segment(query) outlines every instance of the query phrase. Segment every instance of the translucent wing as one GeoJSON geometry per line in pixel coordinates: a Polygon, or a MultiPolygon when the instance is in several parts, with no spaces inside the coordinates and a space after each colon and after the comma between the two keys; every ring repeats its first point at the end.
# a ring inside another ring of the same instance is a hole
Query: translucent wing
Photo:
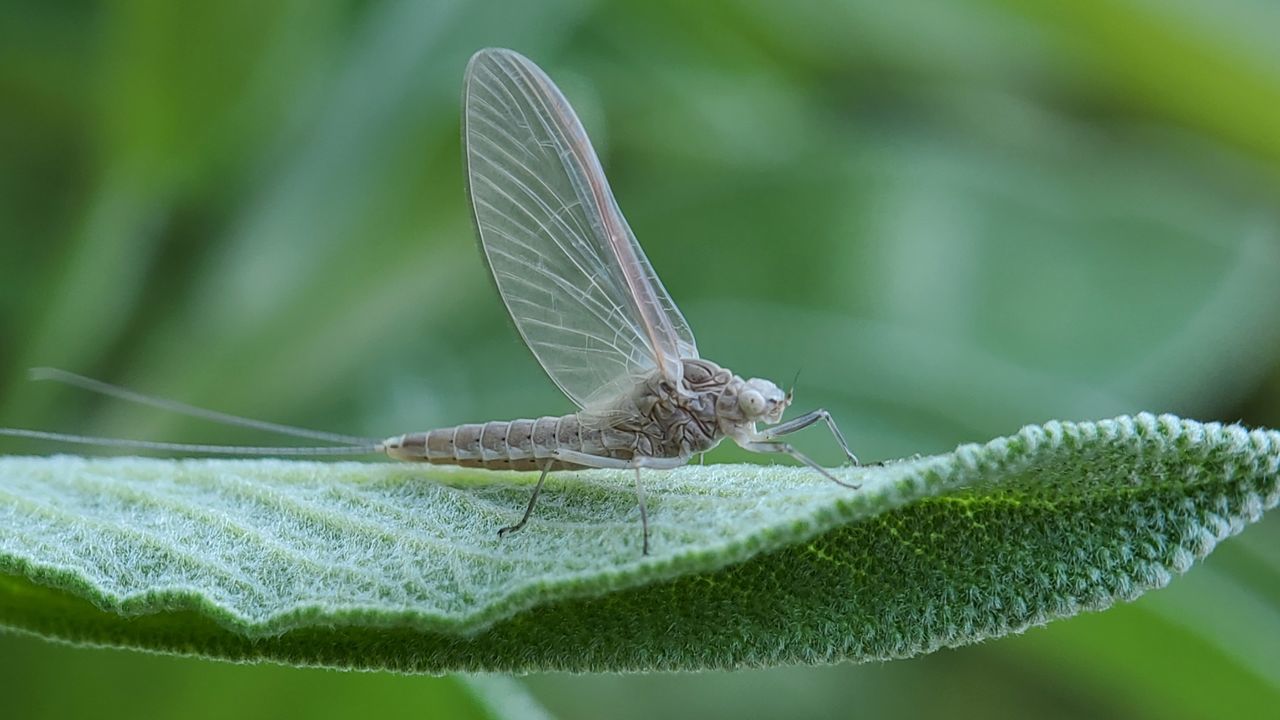
{"type": "Polygon", "coordinates": [[[486,49],[472,57],[467,69],[464,100],[464,139],[470,197],[481,245],[499,291],[520,334],[553,381],[581,408],[602,407],[656,369],[674,383],[680,381],[682,357],[698,357],[690,328],[657,277],[623,217],[579,119],[552,81],[529,60],[510,50],[486,49]]]}

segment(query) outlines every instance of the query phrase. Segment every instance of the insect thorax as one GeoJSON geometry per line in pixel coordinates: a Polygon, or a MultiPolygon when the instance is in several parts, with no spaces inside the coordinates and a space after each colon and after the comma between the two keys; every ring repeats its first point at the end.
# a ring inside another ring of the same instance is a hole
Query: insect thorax
{"type": "Polygon", "coordinates": [[[684,457],[711,449],[724,437],[717,406],[723,393],[741,379],[712,362],[701,359],[685,359],[681,387],[678,391],[664,378],[656,372],[639,385],[627,403],[629,407],[614,427],[617,431],[635,433],[637,454],[658,457],[684,457]]]}

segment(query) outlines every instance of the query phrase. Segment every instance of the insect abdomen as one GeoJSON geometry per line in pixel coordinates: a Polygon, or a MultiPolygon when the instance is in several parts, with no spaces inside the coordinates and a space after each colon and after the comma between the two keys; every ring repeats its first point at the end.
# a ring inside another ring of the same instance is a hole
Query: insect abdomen
{"type": "MultiPolygon", "coordinates": [[[[545,468],[557,448],[581,450],[581,438],[577,415],[466,424],[406,435],[387,441],[386,448],[389,455],[397,459],[495,469],[532,470],[545,468]]],[[[551,469],[572,469],[580,466],[553,460],[551,469]]]]}

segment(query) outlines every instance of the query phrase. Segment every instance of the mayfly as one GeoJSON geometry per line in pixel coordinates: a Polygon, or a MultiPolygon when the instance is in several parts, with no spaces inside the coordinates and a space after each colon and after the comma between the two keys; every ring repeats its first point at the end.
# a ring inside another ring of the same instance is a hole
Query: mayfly
{"type": "Polygon", "coordinates": [[[764,378],[745,379],[700,356],[690,327],[656,275],[619,209],[584,128],[561,92],[539,67],[513,50],[484,49],[474,55],[466,68],[463,104],[463,134],[468,193],[482,253],[518,333],[551,379],[579,408],[569,415],[463,425],[400,435],[377,441],[248,420],[143,395],[59,371],[41,371],[41,376],[189,415],[345,445],[313,448],[253,448],[111,440],[19,429],[0,430],[5,435],[196,453],[305,455],[383,453],[398,460],[541,472],[520,520],[499,530],[500,537],[526,527],[547,477],[551,471],[596,468],[633,469],[646,555],[650,536],[639,470],[676,468],[728,438],[748,451],[787,454],[836,483],[852,487],[779,438],[820,422],[825,424],[852,465],[858,462],[830,414],[821,408],[782,423],[793,394],[764,378]]]}

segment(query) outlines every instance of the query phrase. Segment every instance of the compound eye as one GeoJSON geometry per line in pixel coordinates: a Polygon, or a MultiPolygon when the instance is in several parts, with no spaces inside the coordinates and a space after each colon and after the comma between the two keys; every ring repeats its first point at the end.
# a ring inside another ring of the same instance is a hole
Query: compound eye
{"type": "Polygon", "coordinates": [[[765,406],[765,401],[762,395],[756,390],[748,389],[741,393],[739,401],[740,406],[748,416],[758,416],[763,413],[765,406]]]}

